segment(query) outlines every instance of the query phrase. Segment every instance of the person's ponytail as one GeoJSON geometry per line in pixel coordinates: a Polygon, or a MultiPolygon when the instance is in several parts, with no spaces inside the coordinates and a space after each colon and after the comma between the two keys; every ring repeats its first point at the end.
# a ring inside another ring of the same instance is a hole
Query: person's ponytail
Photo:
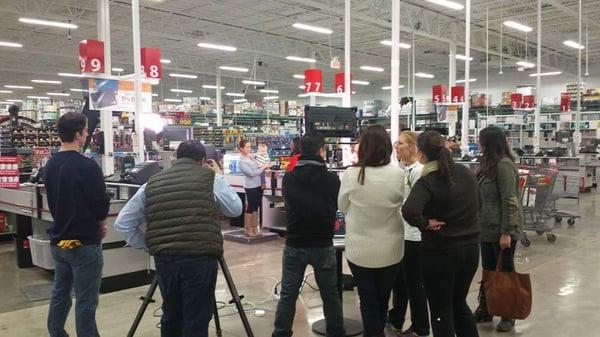
{"type": "Polygon", "coordinates": [[[428,130],[420,134],[417,139],[417,148],[426,156],[428,161],[437,161],[439,165],[437,169],[441,177],[445,180],[449,182],[452,180],[454,162],[451,153],[445,146],[445,140],[439,132],[432,130],[428,130]]]}
{"type": "Polygon", "coordinates": [[[438,169],[441,176],[448,181],[450,181],[452,177],[453,173],[453,169],[454,161],[451,153],[444,145],[440,151],[439,155],[438,164],[438,169]]]}

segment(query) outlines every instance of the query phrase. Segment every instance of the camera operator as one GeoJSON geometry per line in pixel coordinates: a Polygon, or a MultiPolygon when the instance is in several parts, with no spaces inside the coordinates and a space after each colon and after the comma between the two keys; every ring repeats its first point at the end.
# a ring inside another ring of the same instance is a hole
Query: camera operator
{"type": "Polygon", "coordinates": [[[172,167],[152,177],[147,184],[143,185],[120,212],[115,224],[115,229],[121,232],[128,244],[135,248],[145,250],[154,256],[158,282],[163,300],[161,323],[161,337],[208,336],[208,327],[213,314],[215,302],[214,294],[217,276],[218,260],[223,254],[223,240],[217,214],[218,210],[227,217],[239,217],[242,212],[242,204],[240,199],[223,177],[215,160],[206,160],[206,150],[199,141],[185,141],[178,146],[176,154],[177,158],[172,167]]]}

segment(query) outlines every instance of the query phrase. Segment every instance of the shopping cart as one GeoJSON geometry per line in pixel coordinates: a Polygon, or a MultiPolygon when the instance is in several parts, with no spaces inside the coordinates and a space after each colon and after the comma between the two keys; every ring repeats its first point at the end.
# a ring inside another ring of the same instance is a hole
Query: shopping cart
{"type": "Polygon", "coordinates": [[[557,238],[552,232],[554,224],[546,220],[551,218],[547,213],[548,205],[555,183],[557,174],[557,170],[539,169],[532,168],[526,171],[520,170],[519,189],[521,194],[523,218],[524,222],[524,230],[521,242],[525,247],[529,247],[531,242],[527,235],[527,231],[533,231],[540,236],[546,234],[546,237],[549,242],[555,242],[557,238]]]}
{"type": "Polygon", "coordinates": [[[576,200],[576,204],[577,210],[579,210],[580,192],[580,178],[576,175],[570,175],[562,173],[559,171],[555,180],[551,195],[544,211],[547,216],[554,218],[557,223],[562,223],[563,218],[567,218],[567,224],[570,226],[574,226],[575,220],[582,217],[578,213],[568,212],[558,208],[557,203],[562,199],[576,200]]]}

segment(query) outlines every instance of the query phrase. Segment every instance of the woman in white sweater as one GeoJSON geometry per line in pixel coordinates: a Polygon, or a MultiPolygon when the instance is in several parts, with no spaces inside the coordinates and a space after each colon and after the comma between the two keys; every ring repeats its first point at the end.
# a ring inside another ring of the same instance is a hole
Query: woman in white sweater
{"type": "Polygon", "coordinates": [[[346,215],[346,256],[357,285],[365,337],[383,337],[390,294],[399,270],[404,251],[404,231],[400,208],[403,202],[404,182],[404,171],[391,162],[392,146],[390,138],[383,126],[373,124],[361,135],[358,153],[358,163],[347,170],[342,179],[338,202],[339,210],[346,215]]]}

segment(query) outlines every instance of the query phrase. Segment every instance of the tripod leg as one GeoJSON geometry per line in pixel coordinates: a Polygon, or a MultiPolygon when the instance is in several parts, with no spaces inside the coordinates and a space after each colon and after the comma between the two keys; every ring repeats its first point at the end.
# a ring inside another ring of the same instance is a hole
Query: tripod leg
{"type": "Polygon", "coordinates": [[[238,293],[226,263],[224,257],[220,257],[219,260],[224,276],[233,299],[243,324],[245,330],[248,337],[254,337],[252,330],[245,312],[238,293]]]}
{"type": "Polygon", "coordinates": [[[216,301],[215,299],[214,314],[214,320],[215,324],[216,332],[217,337],[222,337],[222,332],[220,324],[220,319],[218,314],[218,310],[216,301]]]}
{"type": "Polygon", "coordinates": [[[146,310],[149,303],[152,302],[152,298],[158,284],[158,280],[156,275],[155,275],[139,309],[127,335],[127,337],[133,337],[146,310]]]}

